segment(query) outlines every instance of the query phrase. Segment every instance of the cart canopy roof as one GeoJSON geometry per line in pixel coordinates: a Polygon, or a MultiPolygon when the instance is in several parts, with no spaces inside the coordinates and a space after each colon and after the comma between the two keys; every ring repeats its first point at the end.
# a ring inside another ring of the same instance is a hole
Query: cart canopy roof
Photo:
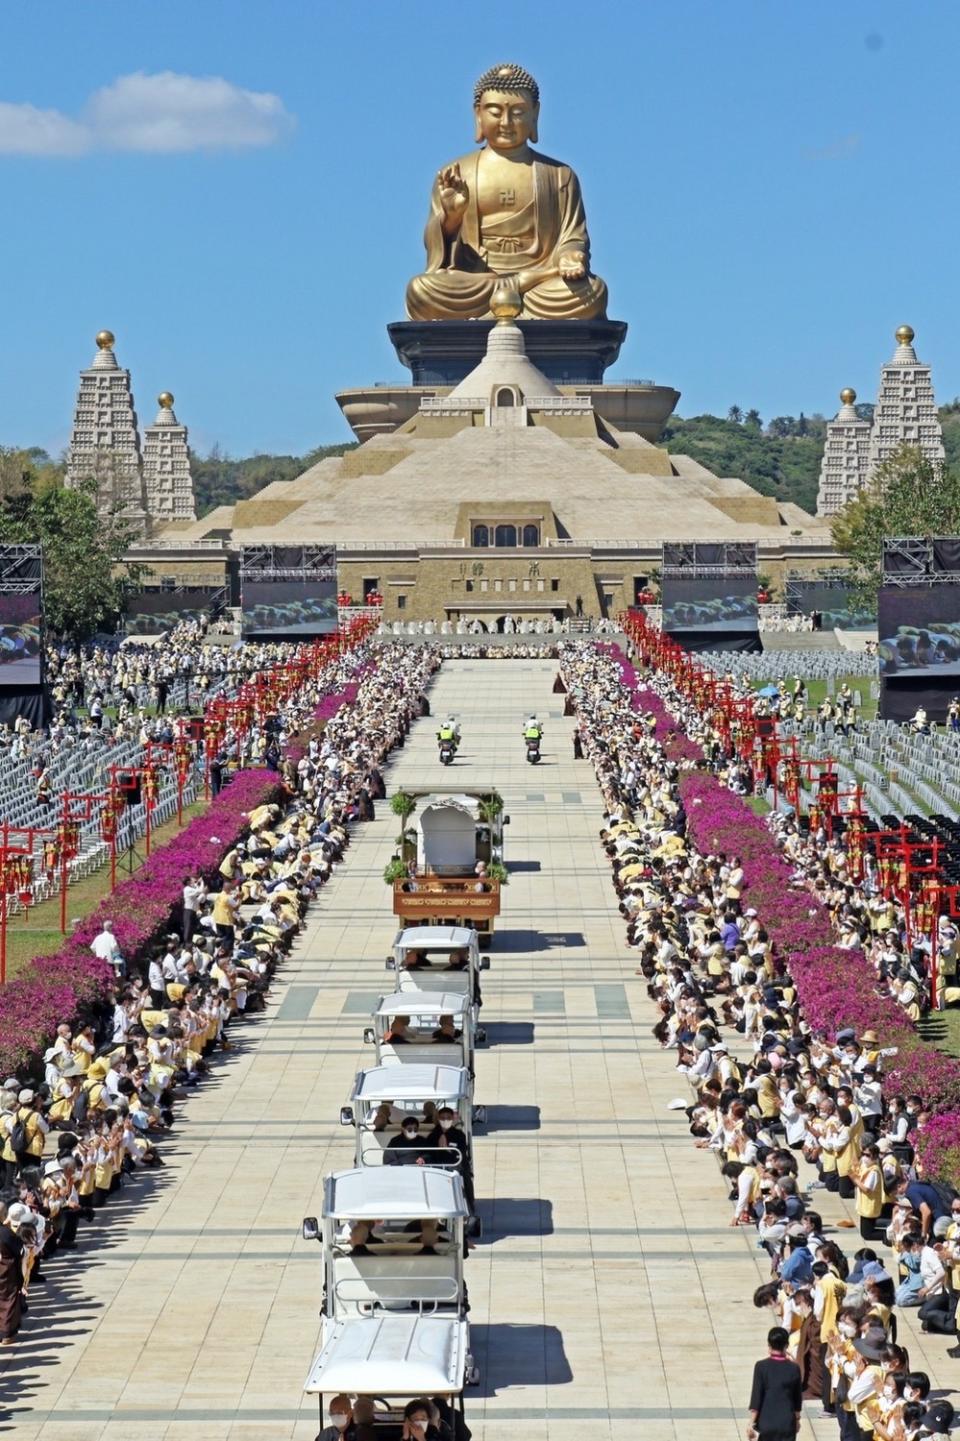
{"type": "Polygon", "coordinates": [[[469,1213],[464,1198],[460,1176],[455,1172],[417,1165],[384,1168],[368,1167],[331,1174],[325,1182],[323,1215],[336,1219],[405,1220],[428,1218],[466,1218],[469,1213]]]}
{"type": "Polygon", "coordinates": [[[470,1003],[470,999],[465,993],[417,991],[397,992],[381,998],[374,1013],[378,1016],[391,1017],[398,1015],[414,1015],[419,1017],[449,1015],[462,1016],[470,1003]]]}
{"type": "Polygon", "coordinates": [[[469,927],[435,925],[410,927],[399,932],[396,941],[397,947],[404,950],[452,950],[469,949],[476,940],[477,933],[469,927]]]}
{"type": "Polygon", "coordinates": [[[467,1348],[466,1323],[453,1318],[413,1315],[350,1318],[334,1325],[303,1386],[306,1392],[333,1395],[338,1393],[382,1396],[390,1399],[462,1392],[467,1348]]]}
{"type": "Polygon", "coordinates": [[[354,1099],[372,1103],[384,1101],[425,1100],[460,1100],[470,1095],[471,1085],[469,1071],[465,1068],[446,1065],[410,1064],[399,1067],[395,1065],[372,1068],[359,1073],[354,1087],[354,1099]]]}

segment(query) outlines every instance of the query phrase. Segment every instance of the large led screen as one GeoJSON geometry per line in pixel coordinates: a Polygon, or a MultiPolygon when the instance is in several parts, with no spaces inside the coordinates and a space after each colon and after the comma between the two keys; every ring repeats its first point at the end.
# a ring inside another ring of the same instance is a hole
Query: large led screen
{"type": "Polygon", "coordinates": [[[879,654],[881,675],[886,678],[960,680],[960,584],[947,583],[912,587],[883,586],[879,594],[879,654]]]}
{"type": "Polygon", "coordinates": [[[859,601],[850,587],[810,581],[797,584],[791,588],[787,607],[788,613],[809,615],[817,611],[821,616],[821,629],[865,630],[874,628],[877,618],[876,607],[859,601]]]}
{"type": "Polygon", "coordinates": [[[36,591],[26,594],[0,593],[0,687],[11,688],[36,687],[42,684],[42,624],[40,580],[38,575],[36,591]]]}
{"type": "Polygon", "coordinates": [[[125,630],[128,637],[161,635],[171,630],[181,621],[196,621],[204,617],[210,618],[216,603],[224,597],[224,587],[188,587],[174,592],[154,589],[135,592],[128,596],[125,605],[125,630]]]}
{"type": "Polygon", "coordinates": [[[243,632],[246,637],[261,635],[301,637],[318,634],[336,628],[337,616],[336,571],[329,581],[312,580],[306,581],[280,579],[259,581],[242,580],[242,610],[243,632]]]}
{"type": "Polygon", "coordinates": [[[718,635],[756,631],[758,626],[757,583],[756,574],[751,571],[731,571],[712,576],[686,576],[683,572],[664,574],[662,584],[663,613],[662,626],[665,632],[675,634],[692,631],[718,635]]]}

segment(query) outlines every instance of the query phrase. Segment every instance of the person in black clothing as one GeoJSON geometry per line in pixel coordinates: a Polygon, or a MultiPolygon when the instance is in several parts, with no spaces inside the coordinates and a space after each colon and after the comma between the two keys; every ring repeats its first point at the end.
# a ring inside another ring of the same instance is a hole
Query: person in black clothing
{"type": "Polygon", "coordinates": [[[419,1135],[419,1122],[415,1116],[404,1118],[401,1133],[388,1143],[384,1153],[384,1163],[390,1165],[403,1165],[423,1163],[424,1142],[419,1135]]]}
{"type": "Polygon", "coordinates": [[[751,1423],[747,1433],[751,1441],[794,1441],[799,1428],[802,1403],[802,1382],[800,1368],[785,1355],[789,1338],[786,1329],[778,1326],[771,1329],[768,1335],[769,1357],[755,1363],[750,1401],[751,1423]]]}
{"type": "Polygon", "coordinates": [[[456,1123],[456,1114],[450,1106],[442,1106],[437,1113],[437,1124],[425,1139],[425,1159],[427,1164],[438,1167],[456,1169],[462,1177],[465,1198],[472,1214],[475,1208],[472,1167],[468,1140],[464,1131],[456,1123]],[[449,1149],[459,1154],[444,1159],[443,1152],[449,1149]]]}

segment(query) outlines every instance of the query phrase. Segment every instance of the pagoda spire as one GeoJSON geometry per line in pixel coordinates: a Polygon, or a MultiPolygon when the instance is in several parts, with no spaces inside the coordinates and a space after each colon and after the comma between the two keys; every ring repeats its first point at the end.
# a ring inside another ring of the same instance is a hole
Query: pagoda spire
{"type": "Polygon", "coordinates": [[[187,427],[179,423],[173,408],[174,396],[167,390],[158,396],[159,411],[152,425],[145,427],[143,438],[143,467],[145,500],[151,523],[155,527],[178,521],[194,521],[196,517],[194,489],[189,456],[187,427]]]}
{"type": "Polygon", "coordinates": [[[139,434],[129,371],[119,367],[114,351],[115,337],[108,329],[96,335],[97,352],[90,366],[81,372],[67,459],[66,486],[75,488],[88,479],[96,480],[98,511],[103,514],[120,514],[139,539],[147,534],[148,524],[144,493],[139,434]]]}
{"type": "Polygon", "coordinates": [[[870,423],[859,418],[855,408],[856,392],[849,387],[840,392],[841,406],[835,418],[827,424],[823,457],[821,463],[816,513],[821,516],[832,516],[844,508],[858,493],[864,481],[870,438],[870,423]]]}
{"type": "Polygon", "coordinates": [[[872,426],[866,476],[867,482],[876,471],[901,445],[915,446],[936,465],[945,461],[943,439],[932,382],[930,366],[918,360],[913,343],[916,332],[908,325],[901,325],[895,333],[897,344],[893,357],[882,369],[880,386],[872,426]]]}

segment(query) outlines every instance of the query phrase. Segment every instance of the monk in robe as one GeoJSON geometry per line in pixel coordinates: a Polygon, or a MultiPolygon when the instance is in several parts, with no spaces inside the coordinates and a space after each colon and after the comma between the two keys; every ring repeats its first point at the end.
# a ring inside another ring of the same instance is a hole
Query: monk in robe
{"type": "Polygon", "coordinates": [[[23,1275],[22,1263],[23,1245],[14,1231],[5,1221],[5,1208],[3,1208],[4,1219],[0,1226],[0,1345],[8,1346],[14,1343],[21,1324],[23,1275]]]}
{"type": "Polygon", "coordinates": [[[425,235],[428,268],[407,287],[407,314],[414,320],[483,318],[490,315],[490,299],[499,280],[508,276],[522,296],[524,317],[557,319],[603,317],[606,311],[607,285],[589,271],[589,239],[579,181],[571,168],[532,149],[528,142],[537,139],[540,94],[534,78],[514,64],[494,67],[478,80],[474,96],[476,135],[483,148],[442,168],[434,183],[425,235]]]}

